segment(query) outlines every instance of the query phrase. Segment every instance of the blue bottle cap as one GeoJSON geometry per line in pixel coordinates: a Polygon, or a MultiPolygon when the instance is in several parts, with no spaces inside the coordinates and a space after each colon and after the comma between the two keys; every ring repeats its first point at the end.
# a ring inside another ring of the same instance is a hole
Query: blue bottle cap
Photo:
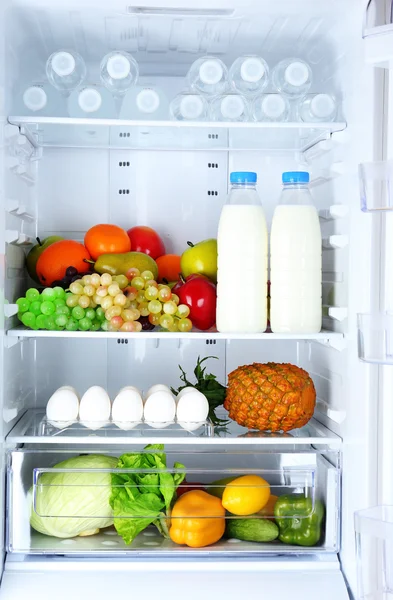
{"type": "Polygon", "coordinates": [[[310,177],[308,172],[297,171],[293,171],[291,172],[284,172],[282,175],[282,182],[284,185],[287,184],[294,184],[303,183],[308,184],[310,180],[310,177]]]}
{"type": "Polygon", "coordinates": [[[254,172],[232,172],[230,175],[230,183],[233,184],[256,184],[257,180],[257,174],[254,172]]]}

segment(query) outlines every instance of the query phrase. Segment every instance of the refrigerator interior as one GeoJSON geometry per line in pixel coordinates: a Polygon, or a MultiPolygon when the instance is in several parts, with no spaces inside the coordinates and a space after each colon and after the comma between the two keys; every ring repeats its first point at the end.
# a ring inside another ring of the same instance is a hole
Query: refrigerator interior
{"type": "MultiPolygon", "coordinates": [[[[341,545],[334,546],[351,589],[357,590],[353,511],[376,504],[377,416],[373,404],[377,391],[376,371],[358,360],[356,314],[371,310],[380,285],[374,263],[379,251],[379,224],[360,213],[357,164],[382,158],[383,72],[365,65],[362,49],[363,3],[310,1],[247,2],[240,5],[222,0],[196,6],[175,0],[128,7],[114,1],[109,8],[57,2],[13,2],[4,8],[4,87],[2,163],[4,175],[0,215],[0,238],[5,249],[5,264],[0,260],[0,286],[4,285],[5,319],[1,324],[0,367],[3,444],[3,498],[5,507],[5,480],[11,454],[23,455],[23,438],[12,434],[24,412],[44,409],[49,396],[60,385],[72,385],[82,394],[90,385],[103,385],[112,397],[123,385],[135,385],[145,390],[156,382],[179,386],[179,363],[190,373],[198,356],[218,356],[208,366],[223,384],[234,367],[251,362],[291,362],[309,371],[317,390],[316,420],[342,439],[342,494],[332,505],[332,522],[341,517],[341,545]],[[187,241],[216,237],[218,219],[228,191],[229,173],[234,170],[252,170],[258,173],[258,189],[269,224],[281,190],[281,172],[294,169],[310,170],[312,194],[321,217],[323,247],[323,274],[324,334],[317,339],[281,339],[253,336],[233,340],[219,334],[170,339],[153,336],[115,336],[60,336],[53,332],[22,332],[8,304],[12,305],[30,284],[24,269],[25,244],[39,235],[43,238],[53,234],[82,241],[85,231],[94,224],[110,222],[126,228],[144,223],[163,233],[167,252],[181,252],[187,241]],[[291,54],[310,62],[315,76],[311,92],[333,92],[340,101],[340,120],[330,126],[228,127],[204,123],[197,127],[106,122],[87,122],[24,119],[10,113],[15,84],[40,77],[48,55],[60,48],[75,48],[87,61],[90,81],[98,82],[100,59],[111,49],[129,50],[140,64],[141,77],[160,85],[170,97],[184,88],[184,77],[193,60],[208,53],[219,56],[228,66],[241,53],[261,54],[271,66],[291,54]],[[340,206],[336,219],[334,205],[340,206]]],[[[52,466],[60,446],[51,447],[33,426],[36,442],[26,447],[31,467],[52,466]]],[[[240,446],[256,455],[266,447],[260,439],[256,445],[240,446]]],[[[130,438],[133,450],[149,441],[130,438]]],[[[320,446],[312,459],[327,461],[320,446]]],[[[20,550],[30,551],[22,530],[20,550]]],[[[21,486],[26,493],[28,474],[24,471],[21,486]]],[[[184,452],[178,439],[170,451],[184,452]]],[[[333,468],[331,482],[340,480],[340,473],[333,468]]],[[[6,563],[20,565],[12,553],[6,563]]],[[[317,447],[304,441],[306,453],[317,447]]],[[[233,436],[228,443],[234,448],[239,438],[233,436]]],[[[65,446],[71,452],[79,446],[65,446]]]]}

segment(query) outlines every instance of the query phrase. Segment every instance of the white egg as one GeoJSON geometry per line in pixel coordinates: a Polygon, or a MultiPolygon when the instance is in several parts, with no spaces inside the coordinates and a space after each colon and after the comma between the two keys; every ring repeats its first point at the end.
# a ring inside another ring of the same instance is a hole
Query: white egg
{"type": "Polygon", "coordinates": [[[131,385],[129,386],[125,386],[119,391],[128,390],[133,390],[139,394],[142,397],[141,391],[136,387],[131,385]]]}
{"type": "Polygon", "coordinates": [[[142,398],[138,390],[131,385],[120,390],[113,403],[112,408],[112,421],[120,428],[124,430],[130,430],[137,426],[142,421],[143,415],[143,403],[142,398]]]}
{"type": "Polygon", "coordinates": [[[175,399],[177,403],[183,396],[191,392],[193,392],[197,391],[195,387],[189,386],[184,388],[183,388],[176,397],[175,399]]]}
{"type": "Polygon", "coordinates": [[[144,405],[144,419],[147,424],[154,428],[159,429],[164,428],[174,422],[176,410],[176,403],[171,393],[167,391],[156,391],[147,398],[144,405]]]}
{"type": "Polygon", "coordinates": [[[203,425],[208,417],[209,409],[209,404],[207,398],[200,392],[194,389],[193,393],[188,392],[181,397],[178,401],[176,411],[177,422],[185,429],[189,431],[194,431],[203,425]]]}
{"type": "Polygon", "coordinates": [[[163,384],[156,384],[152,386],[151,386],[145,395],[144,401],[146,402],[147,399],[154,393],[159,392],[157,391],[167,392],[171,394],[171,391],[169,387],[163,384]]]}
{"type": "Polygon", "coordinates": [[[61,390],[66,389],[64,390],[69,390],[73,392],[77,395],[79,401],[80,399],[79,395],[76,389],[72,386],[69,386],[65,385],[67,386],[62,386],[59,388],[57,389],[61,390]]]}
{"type": "Polygon", "coordinates": [[[79,412],[80,422],[85,426],[92,429],[98,429],[103,426],[106,425],[109,420],[111,411],[111,404],[110,399],[106,391],[101,386],[91,386],[81,398],[79,412]]]}
{"type": "Polygon", "coordinates": [[[79,409],[79,399],[76,391],[71,386],[63,386],[55,391],[48,401],[46,408],[46,414],[48,422],[60,429],[67,427],[77,420],[79,409]]]}

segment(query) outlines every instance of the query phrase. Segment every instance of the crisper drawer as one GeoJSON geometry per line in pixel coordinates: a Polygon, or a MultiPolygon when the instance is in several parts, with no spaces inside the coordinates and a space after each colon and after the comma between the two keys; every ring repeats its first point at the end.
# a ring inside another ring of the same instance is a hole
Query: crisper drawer
{"type": "Polygon", "coordinates": [[[122,459],[122,469],[117,460],[121,452],[106,460],[108,454],[87,452],[19,450],[8,454],[8,550],[13,553],[65,555],[148,555],[214,555],[305,554],[337,551],[339,543],[340,466],[338,454],[312,450],[292,452],[263,452],[210,450],[194,452],[167,449],[162,460],[162,450],[135,450],[122,459]],[[216,530],[217,541],[208,538],[216,530]],[[176,484],[184,478],[180,488],[175,492],[176,484]],[[187,495],[178,497],[180,492],[195,492],[187,495]],[[247,479],[233,480],[248,475],[247,479]]]}

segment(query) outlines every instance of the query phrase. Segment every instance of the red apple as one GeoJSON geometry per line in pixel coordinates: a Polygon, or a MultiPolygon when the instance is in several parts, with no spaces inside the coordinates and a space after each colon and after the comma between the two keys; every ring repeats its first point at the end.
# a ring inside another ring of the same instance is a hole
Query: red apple
{"type": "Polygon", "coordinates": [[[157,258],[165,254],[165,247],[161,238],[155,230],[146,226],[136,226],[126,231],[131,241],[131,250],[133,251],[145,253],[155,260],[157,258]]]}
{"type": "Polygon", "coordinates": [[[184,281],[179,282],[173,289],[172,292],[177,294],[180,300],[180,304],[186,304],[190,309],[190,318],[194,326],[201,330],[205,331],[209,329],[215,324],[216,318],[216,286],[206,277],[196,274],[192,274],[184,281]]]}

